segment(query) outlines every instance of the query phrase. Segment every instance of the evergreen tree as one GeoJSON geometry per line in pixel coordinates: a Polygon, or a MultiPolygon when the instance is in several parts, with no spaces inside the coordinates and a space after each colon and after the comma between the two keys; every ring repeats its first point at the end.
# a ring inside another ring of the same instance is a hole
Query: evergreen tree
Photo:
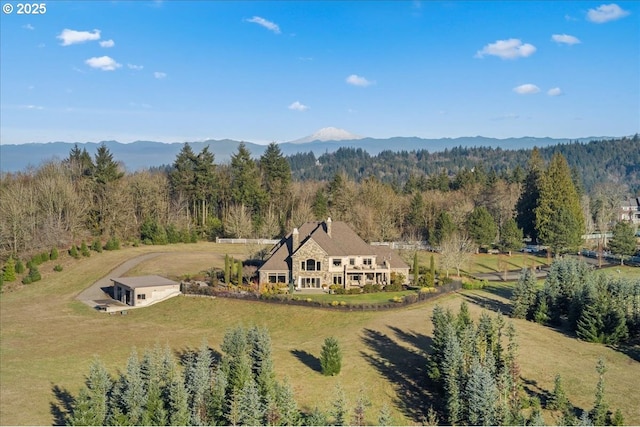
{"type": "Polygon", "coordinates": [[[495,406],[498,399],[498,392],[495,380],[491,375],[486,366],[482,366],[476,358],[471,366],[465,390],[465,401],[467,405],[468,415],[468,420],[471,425],[495,425],[495,406]]]}
{"type": "Polygon", "coordinates": [[[457,424],[462,420],[463,412],[462,391],[460,387],[463,379],[462,374],[464,371],[464,357],[454,326],[449,322],[445,327],[445,335],[444,339],[445,343],[442,362],[440,368],[445,395],[447,415],[447,422],[451,425],[457,424]]]}
{"type": "Polygon", "coordinates": [[[584,232],[584,220],[579,198],[571,177],[571,173],[565,158],[560,153],[556,153],[553,157],[546,172],[542,176],[540,180],[540,190],[539,203],[535,209],[536,227],[540,239],[546,244],[557,254],[561,251],[577,248],[581,242],[581,237],[584,232]]]}
{"type": "Polygon", "coordinates": [[[86,244],[85,241],[82,241],[80,251],[83,257],[89,257],[90,255],[89,249],[86,244]]]}
{"type": "Polygon", "coordinates": [[[413,279],[414,286],[419,286],[419,280],[420,276],[419,269],[418,255],[417,250],[414,254],[413,263],[413,279]]]}
{"type": "Polygon", "coordinates": [[[296,403],[293,389],[289,383],[286,381],[281,384],[276,384],[276,403],[279,415],[279,424],[282,425],[289,426],[298,425],[300,418],[300,414],[297,403],[296,403]]]}
{"type": "Polygon", "coordinates": [[[231,156],[231,186],[230,188],[232,201],[236,204],[251,207],[255,215],[261,212],[266,202],[266,195],[260,186],[260,176],[257,165],[251,157],[249,152],[244,143],[240,143],[237,152],[231,156]]]}
{"type": "Polygon", "coordinates": [[[87,389],[83,387],[80,390],[78,396],[75,400],[74,408],[68,419],[68,425],[73,426],[90,426],[103,425],[96,420],[98,417],[92,405],[91,398],[87,389]]]}
{"type": "Polygon", "coordinates": [[[80,256],[76,245],[74,244],[73,243],[69,251],[69,255],[75,259],[79,259],[80,256]]]}
{"type": "Polygon", "coordinates": [[[320,357],[321,369],[324,376],[333,376],[339,374],[341,369],[342,357],[341,351],[337,339],[333,337],[325,338],[320,357]]]}
{"type": "Polygon", "coordinates": [[[382,406],[378,415],[377,425],[382,426],[388,426],[393,425],[391,411],[387,403],[384,403],[382,406]]]}
{"type": "Polygon", "coordinates": [[[620,255],[621,266],[623,265],[625,256],[631,256],[635,254],[636,250],[636,239],[634,230],[630,224],[620,220],[614,227],[612,231],[613,235],[609,242],[609,248],[613,254],[620,255]]]}
{"type": "Polygon", "coordinates": [[[514,289],[512,297],[513,303],[511,317],[523,319],[532,317],[536,302],[536,278],[531,269],[524,268],[514,289]]]}
{"type": "Polygon", "coordinates": [[[248,347],[252,362],[252,372],[264,404],[268,400],[275,400],[276,385],[276,381],[273,361],[272,357],[271,340],[267,329],[255,326],[248,329],[247,334],[248,347]]]}
{"type": "Polygon", "coordinates": [[[304,421],[303,425],[310,426],[325,426],[329,425],[327,414],[325,413],[316,406],[315,406],[313,410],[309,414],[304,417],[304,421]]]}
{"type": "Polygon", "coordinates": [[[12,281],[16,280],[15,261],[11,255],[8,260],[6,262],[3,269],[3,281],[8,282],[12,282],[12,281]]]}
{"type": "Polygon", "coordinates": [[[527,174],[524,181],[522,192],[516,206],[517,215],[516,218],[518,227],[522,229],[525,236],[531,237],[532,241],[536,242],[538,237],[538,231],[536,227],[536,223],[535,210],[539,204],[540,190],[540,181],[544,167],[544,162],[537,147],[533,148],[527,169],[527,174]]]}
{"type": "Polygon", "coordinates": [[[570,410],[571,406],[563,387],[562,380],[560,374],[556,374],[554,381],[554,388],[550,399],[547,404],[547,409],[560,411],[564,413],[570,410]]]}
{"type": "Polygon", "coordinates": [[[372,405],[365,393],[365,391],[362,386],[358,393],[355,406],[353,410],[353,414],[352,421],[351,425],[360,426],[366,425],[366,408],[372,405]]]}
{"type": "Polygon", "coordinates": [[[442,211],[438,216],[435,223],[435,229],[433,234],[433,239],[430,238],[430,242],[433,244],[438,245],[447,239],[456,232],[457,228],[450,215],[446,212],[442,211]]]}
{"type": "Polygon", "coordinates": [[[165,390],[165,398],[168,417],[168,425],[177,426],[183,426],[189,423],[189,416],[188,395],[184,383],[184,379],[177,370],[172,359],[168,371],[167,386],[165,390]]]}
{"type": "Polygon", "coordinates": [[[467,220],[467,229],[473,241],[480,246],[490,246],[495,240],[497,232],[497,227],[494,219],[487,209],[483,206],[479,206],[472,211],[467,220]]]}
{"type": "Polygon", "coordinates": [[[320,188],[316,192],[312,206],[314,217],[318,220],[324,220],[328,217],[329,213],[329,208],[328,199],[325,193],[324,189],[320,188]]]}
{"type": "Polygon", "coordinates": [[[57,260],[59,255],[56,247],[55,247],[51,249],[49,258],[51,259],[49,260],[57,260]]]}
{"type": "Polygon", "coordinates": [[[211,368],[212,364],[211,351],[208,346],[204,339],[195,357],[193,355],[185,370],[185,384],[189,397],[189,405],[191,422],[197,425],[208,423],[208,408],[209,404],[208,400],[211,393],[211,386],[212,382],[211,375],[211,368]]]}
{"type": "Polygon", "coordinates": [[[613,417],[611,421],[611,425],[614,426],[621,426],[625,425],[624,417],[620,409],[616,409],[616,410],[613,417]]]}
{"type": "MultiPolygon", "coordinates": [[[[275,143],[270,143],[267,147],[259,162],[260,169],[262,172],[264,189],[271,204],[279,207],[287,205],[290,193],[291,177],[291,169],[289,164],[282,154],[279,146],[275,143]]],[[[284,209],[279,211],[284,214],[284,209]]]]}
{"type": "Polygon", "coordinates": [[[212,390],[208,411],[209,418],[213,424],[220,425],[224,424],[225,420],[225,413],[227,401],[227,397],[226,393],[228,386],[227,376],[219,364],[214,374],[212,390]]]}
{"type": "Polygon", "coordinates": [[[15,273],[17,274],[21,274],[25,271],[25,267],[21,259],[19,258],[17,258],[15,266],[15,273]]]}
{"type": "Polygon", "coordinates": [[[423,236],[425,229],[425,222],[424,218],[425,208],[424,200],[422,194],[416,190],[411,200],[408,213],[406,218],[406,222],[410,229],[415,230],[416,234],[421,237],[423,236]]]}
{"type": "Polygon", "coordinates": [[[230,258],[228,254],[225,254],[224,275],[225,281],[225,285],[228,287],[230,285],[231,277],[231,262],[230,258]]]}
{"type": "Polygon", "coordinates": [[[243,265],[242,261],[239,260],[237,263],[236,269],[237,279],[237,284],[238,286],[242,286],[243,284],[243,265]]]}
{"type": "Polygon", "coordinates": [[[222,360],[222,368],[226,375],[228,384],[227,395],[229,397],[239,393],[252,378],[252,362],[249,353],[249,347],[247,342],[246,331],[241,327],[237,327],[226,332],[222,343],[221,348],[224,353],[222,360]]]}
{"type": "Polygon", "coordinates": [[[594,406],[592,410],[590,411],[589,416],[595,426],[606,426],[608,406],[605,401],[605,392],[604,375],[607,370],[603,359],[601,357],[597,363],[596,368],[599,378],[596,388],[594,406]]]}
{"type": "Polygon", "coordinates": [[[239,415],[238,418],[239,423],[243,425],[254,426],[263,424],[264,409],[260,397],[257,385],[251,378],[244,386],[239,393],[238,404],[239,415]]]}
{"type": "Polygon", "coordinates": [[[343,389],[339,383],[334,388],[333,396],[334,396],[330,406],[332,406],[331,413],[334,419],[333,425],[340,426],[347,424],[348,414],[348,405],[346,396],[343,389]]]}
{"type": "Polygon", "coordinates": [[[502,252],[511,252],[520,250],[523,246],[523,232],[521,228],[519,228],[514,218],[510,218],[506,221],[505,221],[500,229],[500,236],[498,244],[499,247],[502,252]]]}
{"type": "Polygon", "coordinates": [[[431,287],[435,286],[435,282],[436,272],[434,255],[432,254],[431,253],[430,260],[430,270],[429,268],[430,274],[430,281],[427,285],[431,287]]]}
{"type": "Polygon", "coordinates": [[[95,165],[92,172],[93,179],[97,184],[102,185],[118,180],[124,176],[124,172],[120,171],[119,164],[115,161],[114,162],[113,155],[103,142],[98,148],[95,155],[95,165]]]}

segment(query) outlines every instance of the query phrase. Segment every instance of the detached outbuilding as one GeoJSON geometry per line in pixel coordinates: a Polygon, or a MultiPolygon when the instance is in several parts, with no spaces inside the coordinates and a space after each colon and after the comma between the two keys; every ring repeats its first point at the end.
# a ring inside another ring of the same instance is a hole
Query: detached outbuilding
{"type": "Polygon", "coordinates": [[[111,279],[113,283],[113,298],[118,301],[129,306],[136,307],[148,306],[175,296],[180,295],[180,283],[155,275],[149,276],[129,277],[124,277],[111,279]]]}

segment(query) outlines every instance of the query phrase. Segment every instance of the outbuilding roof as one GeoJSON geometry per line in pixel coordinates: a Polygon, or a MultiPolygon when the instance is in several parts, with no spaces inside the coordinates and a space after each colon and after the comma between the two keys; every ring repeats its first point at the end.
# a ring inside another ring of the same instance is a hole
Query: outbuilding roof
{"type": "Polygon", "coordinates": [[[179,283],[163,277],[156,275],[147,275],[149,276],[128,277],[112,278],[111,280],[115,283],[121,284],[133,289],[135,288],[152,287],[162,286],[179,285],[179,283]]]}

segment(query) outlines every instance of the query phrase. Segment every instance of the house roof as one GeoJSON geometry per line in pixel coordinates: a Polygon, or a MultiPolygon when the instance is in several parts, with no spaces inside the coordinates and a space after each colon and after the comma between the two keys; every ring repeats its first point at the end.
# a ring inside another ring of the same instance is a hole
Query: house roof
{"type": "MultiPolygon", "coordinates": [[[[403,260],[393,251],[387,247],[371,246],[359,237],[344,221],[331,221],[331,237],[327,232],[327,222],[305,222],[299,229],[299,248],[311,239],[316,243],[330,256],[377,256],[379,262],[384,259],[389,260],[392,268],[402,268],[407,267],[403,260]]],[[[288,233],[272,251],[272,255],[260,269],[267,271],[285,271],[290,269],[290,258],[295,252],[292,248],[292,233],[288,233]]]]}
{"type": "Polygon", "coordinates": [[[152,287],[161,286],[178,285],[179,283],[165,278],[157,275],[147,275],[149,276],[127,277],[123,277],[110,279],[115,283],[119,283],[133,289],[135,288],[152,287]]]}

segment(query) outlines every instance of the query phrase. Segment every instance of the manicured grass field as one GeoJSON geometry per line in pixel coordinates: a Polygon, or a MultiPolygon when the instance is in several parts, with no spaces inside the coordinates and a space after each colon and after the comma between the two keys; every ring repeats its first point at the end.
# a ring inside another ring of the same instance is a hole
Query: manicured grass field
{"type": "MultiPolygon", "coordinates": [[[[223,299],[200,298],[181,296],[147,308],[132,310],[126,316],[101,314],[73,299],[77,294],[125,260],[148,252],[170,252],[136,267],[138,274],[154,273],[172,277],[196,273],[212,266],[220,267],[225,253],[236,254],[239,259],[247,252],[242,246],[199,244],[133,248],[93,255],[89,259],[74,260],[63,257],[64,271],[53,273],[53,262],[41,266],[44,280],[0,295],[0,425],[45,425],[54,422],[50,407],[59,403],[52,391],[54,387],[76,394],[94,357],[99,357],[114,376],[123,369],[132,348],[142,349],[158,344],[167,344],[177,352],[197,348],[204,338],[217,351],[227,327],[255,324],[268,327],[271,333],[276,369],[279,378],[288,377],[302,408],[328,408],[334,386],[340,382],[353,404],[360,386],[364,386],[372,402],[367,417],[368,424],[376,424],[378,409],[386,402],[393,407],[394,424],[418,424],[420,415],[432,402],[431,392],[423,390],[426,361],[423,352],[429,348],[432,331],[430,317],[435,303],[456,309],[463,300],[469,301],[472,316],[478,316],[483,308],[507,311],[509,285],[500,284],[481,291],[467,291],[442,297],[425,303],[383,312],[338,312],[313,308],[223,299]],[[318,357],[326,336],[335,336],[340,342],[344,355],[342,373],[335,378],[320,375],[318,357]]],[[[522,377],[528,390],[542,395],[552,391],[554,374],[561,373],[569,397],[576,406],[588,409],[592,406],[597,377],[595,366],[598,357],[603,356],[607,362],[606,386],[607,400],[611,408],[621,408],[628,424],[640,424],[640,412],[637,395],[637,380],[640,376],[640,363],[622,352],[600,345],[584,343],[561,332],[529,322],[516,320],[522,377]]],[[[558,423],[550,414],[545,414],[547,424],[558,423]]]]}
{"type": "MultiPolygon", "coordinates": [[[[468,265],[464,266],[461,270],[468,274],[490,273],[501,272],[505,270],[519,270],[525,267],[545,266],[548,262],[547,258],[537,256],[530,254],[515,252],[510,256],[505,254],[498,255],[496,254],[487,254],[483,253],[473,255],[471,260],[468,265]]],[[[439,267],[439,254],[423,251],[418,251],[419,264],[423,267],[429,268],[431,255],[433,255],[437,270],[439,267]]],[[[412,266],[413,254],[411,251],[404,251],[403,257],[408,264],[412,266]]]]}
{"type": "Polygon", "coordinates": [[[316,301],[330,303],[334,301],[341,302],[343,301],[348,304],[372,304],[393,302],[393,297],[403,297],[403,296],[416,293],[416,291],[400,291],[398,292],[382,292],[365,294],[351,295],[340,295],[324,293],[296,293],[295,296],[301,299],[309,299],[316,301]]]}

